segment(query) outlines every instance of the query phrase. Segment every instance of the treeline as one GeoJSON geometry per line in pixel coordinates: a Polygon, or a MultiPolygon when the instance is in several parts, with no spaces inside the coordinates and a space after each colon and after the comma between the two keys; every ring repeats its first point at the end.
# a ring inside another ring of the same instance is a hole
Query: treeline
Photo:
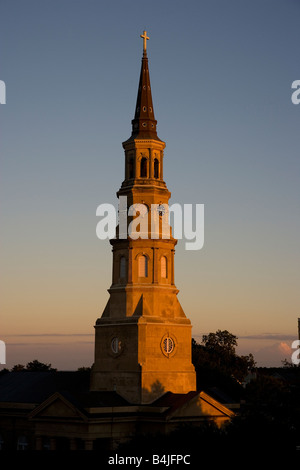
{"type": "Polygon", "coordinates": [[[219,456],[232,458],[242,454],[245,459],[249,456],[266,454],[269,458],[280,453],[288,454],[300,450],[300,366],[292,366],[285,360],[282,367],[275,370],[268,368],[257,368],[253,355],[240,356],[236,354],[237,337],[227,331],[219,331],[202,336],[201,344],[192,339],[192,359],[197,375],[197,389],[209,392],[210,388],[217,388],[240,405],[239,409],[234,409],[236,415],[222,428],[218,428],[214,422],[210,421],[205,422],[198,427],[183,425],[177,430],[168,435],[137,436],[130,442],[119,447],[119,451],[132,455],[133,449],[139,449],[140,453],[146,455],[150,448],[152,453],[163,454],[179,453],[186,454],[191,454],[192,463],[199,466],[202,457],[207,456],[211,457],[215,460],[219,456]]]}
{"type": "MultiPolygon", "coordinates": [[[[57,372],[57,368],[53,368],[51,364],[43,363],[36,359],[34,360],[29,362],[25,365],[21,364],[17,364],[13,366],[10,370],[6,368],[2,369],[0,373],[1,374],[9,372],[21,372],[25,371],[34,372],[45,372],[43,371],[57,372]]],[[[76,370],[79,372],[89,372],[91,369],[91,367],[80,367],[76,370]]]]}

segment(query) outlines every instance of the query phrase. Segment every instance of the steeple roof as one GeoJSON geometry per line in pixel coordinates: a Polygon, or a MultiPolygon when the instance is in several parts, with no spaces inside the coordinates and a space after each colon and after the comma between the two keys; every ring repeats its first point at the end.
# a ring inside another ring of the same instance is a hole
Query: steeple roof
{"type": "Polygon", "coordinates": [[[158,122],[155,120],[154,113],[151,90],[149,69],[146,45],[146,39],[150,39],[147,36],[146,31],[144,31],[144,35],[140,35],[144,40],[143,56],[142,59],[139,83],[134,119],[132,121],[132,133],[131,138],[152,139],[160,140],[157,135],[156,127],[158,122]]]}

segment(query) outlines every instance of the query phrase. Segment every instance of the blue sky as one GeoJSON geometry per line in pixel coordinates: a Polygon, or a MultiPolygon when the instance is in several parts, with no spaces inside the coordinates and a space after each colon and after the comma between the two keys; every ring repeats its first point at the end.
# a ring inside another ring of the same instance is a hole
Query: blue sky
{"type": "MultiPolygon", "coordinates": [[[[299,300],[300,171],[299,144],[300,107],[291,103],[291,83],[300,78],[298,50],[300,32],[300,4],[295,0],[260,0],[154,1],[149,5],[139,1],[53,0],[2,1],[0,5],[0,79],[6,82],[8,103],[0,106],[1,151],[1,339],[16,345],[24,341],[9,335],[36,334],[45,342],[45,334],[91,335],[84,361],[92,361],[93,324],[106,304],[111,277],[111,252],[109,243],[96,238],[96,207],[103,202],[117,203],[116,193],[124,177],[124,157],[121,143],[130,136],[136,98],[142,50],[141,32],[146,29],[149,35],[148,52],[154,108],[159,137],[166,142],[164,177],[172,196],[171,202],[205,204],[205,245],[201,251],[187,252],[180,241],[176,252],[176,285],[180,289],[179,298],[197,336],[219,329],[227,329],[239,337],[242,352],[256,352],[263,362],[263,347],[274,351],[266,360],[279,362],[278,347],[288,347],[297,332],[297,319],[300,315],[299,300]]],[[[10,361],[19,362],[28,354],[28,362],[34,355],[65,368],[70,367],[73,352],[60,363],[62,341],[44,356],[42,351],[31,342],[17,352],[11,345],[10,361]]],[[[74,342],[79,355],[86,343],[74,342]]]]}

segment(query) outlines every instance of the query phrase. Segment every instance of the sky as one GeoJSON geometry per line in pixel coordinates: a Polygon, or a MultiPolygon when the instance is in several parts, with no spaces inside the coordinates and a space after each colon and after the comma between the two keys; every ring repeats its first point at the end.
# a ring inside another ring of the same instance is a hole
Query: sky
{"type": "Polygon", "coordinates": [[[178,297],[193,326],[192,336],[200,342],[203,334],[226,329],[238,337],[238,354],[252,353],[259,366],[280,366],[283,359],[290,360],[292,340],[297,339],[297,320],[300,315],[299,289],[300,239],[300,106],[291,103],[292,82],[300,79],[299,45],[300,35],[300,3],[296,0],[185,0],[153,0],[150,4],[138,1],[64,0],[0,0],[0,79],[6,83],[6,104],[0,104],[1,289],[0,340],[6,341],[7,367],[37,359],[59,369],[69,370],[93,364],[94,324],[106,305],[111,279],[112,254],[108,240],[99,240],[96,235],[96,208],[103,203],[117,204],[116,194],[124,178],[124,157],[122,142],[129,138],[135,106],[142,53],[142,33],[145,28],[150,38],[147,45],[154,111],[158,124],[158,135],[166,144],[164,159],[164,178],[172,195],[170,203],[204,204],[204,247],[197,251],[186,251],[183,239],[178,242],[175,259],[175,281],[179,291],[178,297]]]}

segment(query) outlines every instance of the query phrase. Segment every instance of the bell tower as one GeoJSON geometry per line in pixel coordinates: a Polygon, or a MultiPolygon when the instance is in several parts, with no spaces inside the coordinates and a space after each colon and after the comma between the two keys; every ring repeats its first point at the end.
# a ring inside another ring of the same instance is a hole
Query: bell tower
{"type": "Polygon", "coordinates": [[[191,321],[186,317],[177,297],[178,290],[174,282],[174,258],[176,241],[172,235],[171,228],[168,224],[168,202],[171,195],[163,179],[163,163],[165,143],[157,137],[157,122],[154,116],[147,52],[147,32],[143,32],[143,53],[135,113],[132,123],[132,132],[130,138],[122,144],[125,152],[125,177],[117,194],[119,201],[119,219],[127,223],[118,225],[115,238],[110,240],[113,255],[112,282],[109,292],[110,296],[101,318],[97,319],[95,327],[95,358],[92,370],[91,390],[116,391],[132,403],[150,403],[166,392],[185,393],[196,390],[196,380],[195,371],[191,361],[191,321]]]}

